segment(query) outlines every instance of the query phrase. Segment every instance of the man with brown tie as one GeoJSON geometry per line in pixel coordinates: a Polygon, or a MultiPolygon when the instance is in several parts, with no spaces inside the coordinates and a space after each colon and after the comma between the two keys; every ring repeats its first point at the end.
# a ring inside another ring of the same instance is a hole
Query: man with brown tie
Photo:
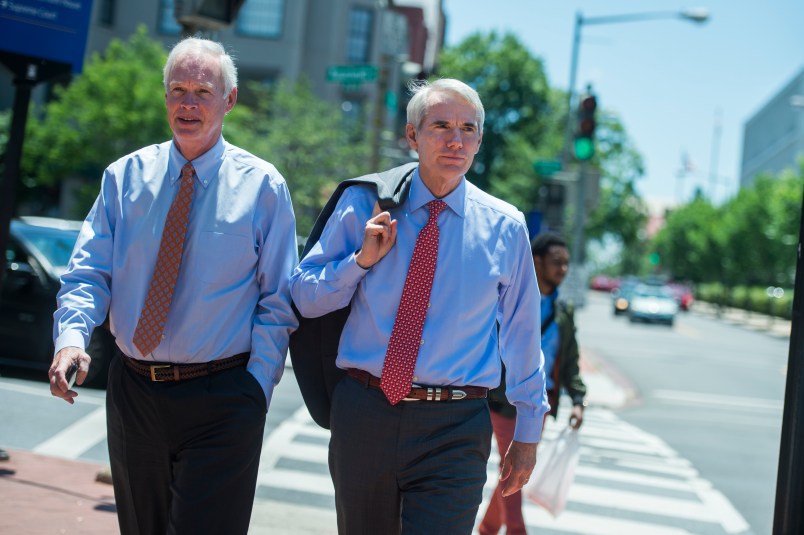
{"type": "Polygon", "coordinates": [[[196,533],[247,534],[254,496],[267,407],[283,371],[289,335],[298,324],[289,302],[288,279],[297,259],[294,217],[287,185],[274,166],[224,141],[221,125],[237,99],[237,70],[220,43],[190,37],[175,45],[164,67],[165,102],[173,140],[136,151],[111,164],[104,173],[100,193],[84,224],[62,282],[54,324],[55,356],[49,372],[51,393],[72,404],[77,393],[69,388],[65,375],[72,364],[77,366],[77,384],[82,384],[92,360],[85,350],[92,331],[107,320],[121,354],[110,366],[107,394],[108,444],[118,517],[122,534],[196,533]]]}
{"type": "Polygon", "coordinates": [[[540,298],[523,215],[512,206],[479,190],[464,178],[481,144],[484,109],[477,93],[459,80],[444,79],[412,87],[414,94],[408,106],[407,142],[419,154],[419,165],[413,173],[408,198],[389,212],[378,209],[376,190],[359,184],[348,188],[341,196],[319,239],[293,273],[290,292],[302,316],[318,317],[351,304],[351,309],[340,339],[336,364],[348,372],[332,392],[330,468],[335,488],[339,533],[470,533],[482,498],[492,431],[486,394],[501,381],[501,359],[507,368],[507,397],[517,408],[517,429],[501,473],[507,495],[522,488],[533,468],[547,405],[538,331],[540,298]]]}

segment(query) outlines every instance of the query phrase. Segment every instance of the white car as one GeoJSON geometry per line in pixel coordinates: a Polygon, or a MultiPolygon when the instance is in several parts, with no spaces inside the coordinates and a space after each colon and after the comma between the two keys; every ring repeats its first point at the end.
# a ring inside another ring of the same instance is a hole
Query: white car
{"type": "Polygon", "coordinates": [[[665,323],[672,326],[679,308],[677,302],[670,289],[664,286],[655,285],[640,284],[634,290],[632,294],[628,310],[628,316],[631,323],[640,321],[665,323]]]}

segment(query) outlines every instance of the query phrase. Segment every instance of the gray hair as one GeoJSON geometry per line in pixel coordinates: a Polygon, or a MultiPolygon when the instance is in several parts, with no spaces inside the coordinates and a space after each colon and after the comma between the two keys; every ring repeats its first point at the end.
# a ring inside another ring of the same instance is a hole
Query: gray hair
{"type": "Polygon", "coordinates": [[[407,88],[413,95],[407,106],[407,122],[414,125],[416,129],[420,129],[430,103],[430,95],[436,92],[449,93],[455,94],[468,102],[475,108],[478,131],[482,134],[485,115],[484,107],[478,94],[475,90],[463,82],[456,79],[437,79],[433,82],[423,81],[411,81],[407,88]]]}
{"type": "Polygon", "coordinates": [[[189,57],[199,58],[206,56],[218,58],[220,64],[222,80],[224,87],[224,98],[228,97],[232,90],[238,86],[237,69],[232,58],[220,43],[202,38],[190,37],[182,40],[173,47],[166,61],[163,72],[163,83],[167,92],[171,72],[176,63],[181,59],[189,57]]]}

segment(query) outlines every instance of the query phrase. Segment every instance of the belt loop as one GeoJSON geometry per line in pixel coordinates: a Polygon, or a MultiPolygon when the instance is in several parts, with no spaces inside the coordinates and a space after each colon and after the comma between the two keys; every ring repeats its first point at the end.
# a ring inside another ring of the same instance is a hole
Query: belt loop
{"type": "Polygon", "coordinates": [[[180,373],[179,368],[178,366],[174,366],[172,367],[173,371],[173,375],[174,381],[179,381],[180,379],[180,373]]]}

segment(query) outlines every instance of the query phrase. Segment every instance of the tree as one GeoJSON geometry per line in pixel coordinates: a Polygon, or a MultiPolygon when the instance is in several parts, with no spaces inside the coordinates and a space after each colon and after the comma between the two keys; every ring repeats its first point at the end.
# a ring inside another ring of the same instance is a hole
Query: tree
{"type": "Polygon", "coordinates": [[[621,246],[620,271],[625,274],[638,274],[646,249],[646,238],[644,232],[648,217],[647,207],[636,189],[636,183],[644,175],[644,168],[641,156],[633,145],[620,121],[613,114],[601,113],[597,133],[596,154],[593,161],[598,165],[601,173],[600,195],[598,203],[590,215],[587,230],[588,238],[603,241],[613,241],[621,246]]]}
{"type": "Polygon", "coordinates": [[[102,172],[109,163],[126,154],[143,146],[169,139],[170,133],[165,116],[162,70],[167,54],[161,44],[149,38],[143,26],[126,41],[113,40],[103,55],[94,54],[81,73],[67,87],[56,87],[55,98],[44,107],[42,120],[35,111],[29,122],[22,172],[38,184],[54,184],[69,176],[85,178],[93,182],[95,192],[102,172]]]}
{"type": "Polygon", "coordinates": [[[553,111],[551,107],[550,90],[541,60],[534,57],[513,34],[498,35],[495,31],[488,34],[477,33],[468,37],[455,47],[444,50],[440,57],[439,76],[460,79],[478,91],[483,101],[486,114],[482,145],[468,178],[482,189],[499,194],[508,201],[521,205],[522,197],[514,197],[524,190],[533,191],[535,178],[531,168],[533,161],[524,161],[537,153],[538,149],[553,132],[550,127],[554,125],[553,111]]]}
{"type": "Polygon", "coordinates": [[[712,222],[721,220],[722,211],[714,206],[702,195],[697,195],[691,202],[672,211],[667,217],[664,227],[658,232],[653,241],[653,250],[661,256],[662,263],[675,279],[699,282],[714,282],[721,281],[723,276],[723,235],[712,222]]]}
{"type": "Polygon", "coordinates": [[[336,105],[323,101],[314,96],[308,82],[293,83],[283,80],[270,89],[258,84],[248,85],[256,106],[252,110],[244,111],[236,106],[227,121],[224,132],[229,141],[246,149],[274,164],[287,180],[293,200],[299,234],[307,236],[317,215],[340,180],[377,170],[367,170],[369,147],[364,136],[350,128],[336,105]]]}

